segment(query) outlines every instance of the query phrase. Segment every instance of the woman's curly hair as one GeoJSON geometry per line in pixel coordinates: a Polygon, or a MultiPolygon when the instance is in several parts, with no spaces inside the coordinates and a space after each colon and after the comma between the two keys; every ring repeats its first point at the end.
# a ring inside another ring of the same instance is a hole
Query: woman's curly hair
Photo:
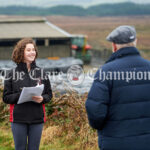
{"type": "Polygon", "coordinates": [[[38,50],[36,45],[32,38],[26,38],[22,39],[19,41],[18,42],[14,48],[13,52],[12,53],[12,60],[16,63],[18,64],[19,63],[24,61],[24,51],[26,47],[27,44],[33,44],[36,52],[36,57],[34,58],[37,58],[38,54],[38,50]]]}

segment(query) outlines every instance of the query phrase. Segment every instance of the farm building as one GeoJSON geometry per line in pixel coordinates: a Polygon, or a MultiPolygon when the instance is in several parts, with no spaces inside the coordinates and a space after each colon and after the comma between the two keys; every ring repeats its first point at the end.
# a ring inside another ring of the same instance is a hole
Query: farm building
{"type": "Polygon", "coordinates": [[[30,37],[34,39],[38,47],[39,53],[39,58],[56,57],[67,57],[71,55],[71,35],[53,24],[47,21],[47,20],[40,17],[13,17],[9,17],[3,16],[5,17],[0,17],[0,59],[10,59],[14,45],[18,42],[17,41],[23,38],[30,37]]]}

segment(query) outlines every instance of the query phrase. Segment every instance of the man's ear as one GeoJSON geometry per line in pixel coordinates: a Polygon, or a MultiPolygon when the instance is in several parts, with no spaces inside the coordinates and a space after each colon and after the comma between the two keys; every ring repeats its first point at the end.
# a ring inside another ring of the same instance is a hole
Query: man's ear
{"type": "Polygon", "coordinates": [[[117,47],[115,43],[112,43],[112,51],[115,52],[117,51],[117,47]]]}
{"type": "Polygon", "coordinates": [[[134,46],[136,47],[137,43],[137,37],[134,42],[134,46]]]}

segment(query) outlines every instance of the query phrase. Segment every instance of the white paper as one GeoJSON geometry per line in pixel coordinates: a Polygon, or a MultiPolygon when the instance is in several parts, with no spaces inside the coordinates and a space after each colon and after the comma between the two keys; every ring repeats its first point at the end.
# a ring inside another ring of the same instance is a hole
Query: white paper
{"type": "Polygon", "coordinates": [[[22,103],[31,101],[35,102],[36,101],[32,100],[32,96],[41,96],[42,93],[44,89],[44,84],[39,85],[34,87],[24,87],[22,90],[21,94],[17,103],[17,104],[21,104],[22,103]]]}

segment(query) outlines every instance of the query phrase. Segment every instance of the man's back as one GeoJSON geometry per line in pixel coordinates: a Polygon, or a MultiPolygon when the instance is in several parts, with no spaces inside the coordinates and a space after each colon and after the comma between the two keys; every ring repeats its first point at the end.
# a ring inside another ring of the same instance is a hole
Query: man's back
{"type": "Polygon", "coordinates": [[[99,144],[102,150],[149,150],[150,148],[150,130],[150,91],[149,93],[150,85],[150,62],[142,58],[139,54],[138,50],[133,47],[127,47],[119,50],[113,54],[108,62],[103,66],[101,71],[98,71],[95,77],[97,79],[94,83],[89,93],[88,98],[86,103],[86,107],[90,124],[95,128],[98,129],[99,139],[99,144]],[[100,81],[98,79],[101,77],[100,81]]]}

